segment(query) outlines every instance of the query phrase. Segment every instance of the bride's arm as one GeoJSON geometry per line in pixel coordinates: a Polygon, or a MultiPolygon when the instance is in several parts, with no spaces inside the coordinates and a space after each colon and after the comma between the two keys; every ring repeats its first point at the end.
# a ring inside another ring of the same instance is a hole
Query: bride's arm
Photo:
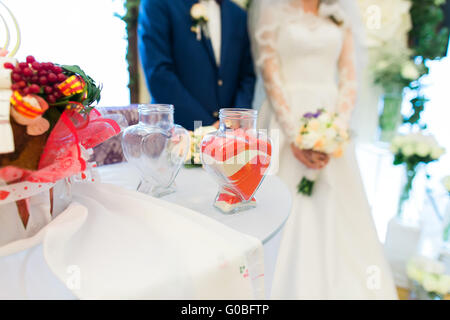
{"type": "Polygon", "coordinates": [[[267,96],[274,111],[277,119],[285,135],[289,142],[293,142],[295,140],[297,125],[287,101],[283,88],[283,84],[280,72],[280,67],[278,55],[275,48],[276,44],[277,30],[271,22],[272,18],[268,13],[266,16],[261,17],[261,28],[256,30],[256,35],[255,33],[257,51],[256,62],[261,71],[267,96]]]}
{"type": "Polygon", "coordinates": [[[339,92],[337,104],[337,111],[342,119],[349,128],[352,112],[355,106],[357,91],[355,59],[355,52],[352,33],[350,29],[346,29],[344,36],[344,41],[338,64],[339,70],[339,92]]]}

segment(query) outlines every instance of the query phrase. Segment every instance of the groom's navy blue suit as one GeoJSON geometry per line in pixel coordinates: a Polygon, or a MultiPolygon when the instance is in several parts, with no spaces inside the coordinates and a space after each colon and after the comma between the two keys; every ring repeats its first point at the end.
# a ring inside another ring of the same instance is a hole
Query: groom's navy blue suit
{"type": "Polygon", "coordinates": [[[204,36],[198,41],[195,33],[191,31],[192,23],[190,12],[191,7],[199,1],[191,0],[142,0],[140,9],[138,30],[139,40],[139,50],[148,86],[154,103],[174,104],[175,108],[175,122],[189,129],[193,129],[193,121],[202,120],[204,125],[209,125],[216,121],[219,108],[228,107],[250,107],[253,98],[255,79],[247,29],[247,17],[246,12],[229,0],[221,0],[221,66],[217,66],[212,46],[210,39],[204,36]]]}

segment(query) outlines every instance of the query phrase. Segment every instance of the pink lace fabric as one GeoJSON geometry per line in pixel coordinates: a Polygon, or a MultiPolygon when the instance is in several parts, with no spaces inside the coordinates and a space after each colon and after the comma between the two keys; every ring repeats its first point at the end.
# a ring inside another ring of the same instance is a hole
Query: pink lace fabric
{"type": "Polygon", "coordinates": [[[99,112],[94,109],[90,112],[89,116],[84,116],[74,111],[66,110],[61,116],[51,133],[48,139],[39,163],[38,170],[32,171],[10,166],[5,167],[0,169],[0,179],[3,179],[6,183],[14,181],[25,181],[37,183],[52,183],[64,178],[69,177],[82,171],[86,170],[86,160],[82,157],[80,145],[87,149],[92,148],[120,132],[120,128],[116,122],[110,119],[103,118],[99,112]]]}

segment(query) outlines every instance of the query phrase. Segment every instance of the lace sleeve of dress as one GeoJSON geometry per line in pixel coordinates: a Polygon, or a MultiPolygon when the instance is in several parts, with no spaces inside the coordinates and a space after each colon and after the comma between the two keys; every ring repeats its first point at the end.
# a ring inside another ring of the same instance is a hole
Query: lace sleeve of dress
{"type": "Polygon", "coordinates": [[[338,64],[339,70],[339,93],[337,103],[337,110],[341,118],[348,127],[350,122],[351,117],[356,101],[357,87],[356,76],[355,57],[355,53],[352,33],[350,29],[346,29],[344,37],[344,40],[342,49],[338,64]]]}
{"type": "Polygon", "coordinates": [[[256,65],[261,71],[267,96],[274,111],[277,119],[288,141],[295,141],[297,127],[283,89],[283,83],[280,70],[279,58],[276,51],[276,40],[279,21],[276,20],[273,14],[269,9],[265,13],[260,16],[259,27],[255,29],[256,49],[256,65]]]}

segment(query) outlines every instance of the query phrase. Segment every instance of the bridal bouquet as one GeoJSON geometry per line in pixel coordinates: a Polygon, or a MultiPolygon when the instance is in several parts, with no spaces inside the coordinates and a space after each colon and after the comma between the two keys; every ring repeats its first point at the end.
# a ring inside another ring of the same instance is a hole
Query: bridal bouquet
{"type": "MultiPolygon", "coordinates": [[[[338,114],[329,112],[323,109],[319,109],[314,113],[307,113],[303,115],[299,132],[296,138],[295,145],[299,148],[305,150],[311,150],[324,153],[336,158],[341,157],[343,153],[344,146],[348,142],[349,138],[348,132],[340,122],[338,114]]],[[[298,192],[306,195],[311,196],[313,189],[314,183],[317,179],[320,172],[319,170],[308,170],[306,176],[302,178],[302,179],[298,186],[298,192]]]]}

